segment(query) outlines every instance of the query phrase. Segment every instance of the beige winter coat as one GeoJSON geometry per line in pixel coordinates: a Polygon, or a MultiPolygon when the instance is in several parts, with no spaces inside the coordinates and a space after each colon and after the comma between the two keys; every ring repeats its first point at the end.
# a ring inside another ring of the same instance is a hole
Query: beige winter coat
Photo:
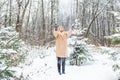
{"type": "Polygon", "coordinates": [[[62,32],[58,31],[54,31],[54,35],[56,39],[56,56],[59,57],[66,57],[67,51],[67,38],[71,35],[72,31],[71,29],[68,31],[64,31],[62,32]]]}

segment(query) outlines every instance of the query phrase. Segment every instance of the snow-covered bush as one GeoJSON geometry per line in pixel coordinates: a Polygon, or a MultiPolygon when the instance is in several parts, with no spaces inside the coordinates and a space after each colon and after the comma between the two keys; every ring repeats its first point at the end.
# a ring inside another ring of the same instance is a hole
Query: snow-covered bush
{"type": "Polygon", "coordinates": [[[119,59],[120,55],[119,53],[120,53],[118,50],[115,50],[111,48],[102,47],[104,48],[101,48],[101,53],[107,55],[109,59],[113,60],[114,61],[118,61],[120,58],[119,59]]]}
{"type": "Polygon", "coordinates": [[[85,44],[82,44],[78,42],[77,43],[76,41],[75,46],[73,50],[73,53],[71,53],[69,58],[70,60],[70,65],[78,65],[82,64],[91,59],[91,55],[89,54],[85,44]]]}
{"type": "Polygon", "coordinates": [[[115,34],[113,35],[104,37],[112,43],[116,44],[120,44],[120,34],[115,34]]]}
{"type": "Polygon", "coordinates": [[[10,67],[16,66],[22,61],[24,60],[25,56],[26,55],[22,52],[21,51],[22,48],[20,48],[24,45],[22,41],[19,37],[19,34],[15,31],[15,27],[9,26],[11,27],[5,27],[7,28],[2,27],[0,30],[0,79],[2,79],[7,80],[11,78],[9,77],[14,77],[13,73],[15,72],[9,69],[12,68],[10,67]]]}
{"type": "Polygon", "coordinates": [[[101,52],[103,54],[107,55],[108,57],[108,59],[110,59],[112,63],[111,62],[111,66],[113,69],[118,75],[120,78],[119,74],[120,76],[120,54],[118,53],[120,53],[119,49],[115,49],[103,47],[104,48],[100,48],[102,49],[101,52]]]}

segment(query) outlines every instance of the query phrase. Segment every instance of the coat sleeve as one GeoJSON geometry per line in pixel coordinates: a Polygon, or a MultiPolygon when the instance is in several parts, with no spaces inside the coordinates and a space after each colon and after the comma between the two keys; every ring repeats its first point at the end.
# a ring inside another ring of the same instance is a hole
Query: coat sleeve
{"type": "Polygon", "coordinates": [[[55,31],[54,29],[53,34],[57,39],[58,35],[58,31],[55,31]]]}
{"type": "Polygon", "coordinates": [[[71,36],[71,35],[73,31],[71,28],[69,31],[66,31],[67,37],[71,36]]]}

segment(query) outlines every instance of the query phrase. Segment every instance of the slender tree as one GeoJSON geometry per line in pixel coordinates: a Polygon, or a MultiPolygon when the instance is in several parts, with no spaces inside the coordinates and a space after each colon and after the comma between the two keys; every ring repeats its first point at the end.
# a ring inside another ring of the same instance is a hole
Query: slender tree
{"type": "Polygon", "coordinates": [[[12,0],[9,0],[9,26],[13,25],[12,24],[12,19],[11,21],[12,17],[12,0]]]}
{"type": "Polygon", "coordinates": [[[41,4],[42,14],[42,33],[43,45],[45,44],[46,40],[45,41],[46,38],[46,34],[45,36],[46,32],[45,20],[44,7],[44,2],[45,1],[41,0],[41,4]]]}

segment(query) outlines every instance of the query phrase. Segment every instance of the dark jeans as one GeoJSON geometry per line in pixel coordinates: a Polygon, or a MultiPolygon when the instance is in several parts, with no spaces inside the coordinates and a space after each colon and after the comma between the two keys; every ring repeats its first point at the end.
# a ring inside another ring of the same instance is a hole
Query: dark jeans
{"type": "Polygon", "coordinates": [[[63,75],[65,72],[65,59],[67,58],[63,57],[57,57],[57,65],[58,71],[61,75],[61,68],[62,70],[63,75]]]}

